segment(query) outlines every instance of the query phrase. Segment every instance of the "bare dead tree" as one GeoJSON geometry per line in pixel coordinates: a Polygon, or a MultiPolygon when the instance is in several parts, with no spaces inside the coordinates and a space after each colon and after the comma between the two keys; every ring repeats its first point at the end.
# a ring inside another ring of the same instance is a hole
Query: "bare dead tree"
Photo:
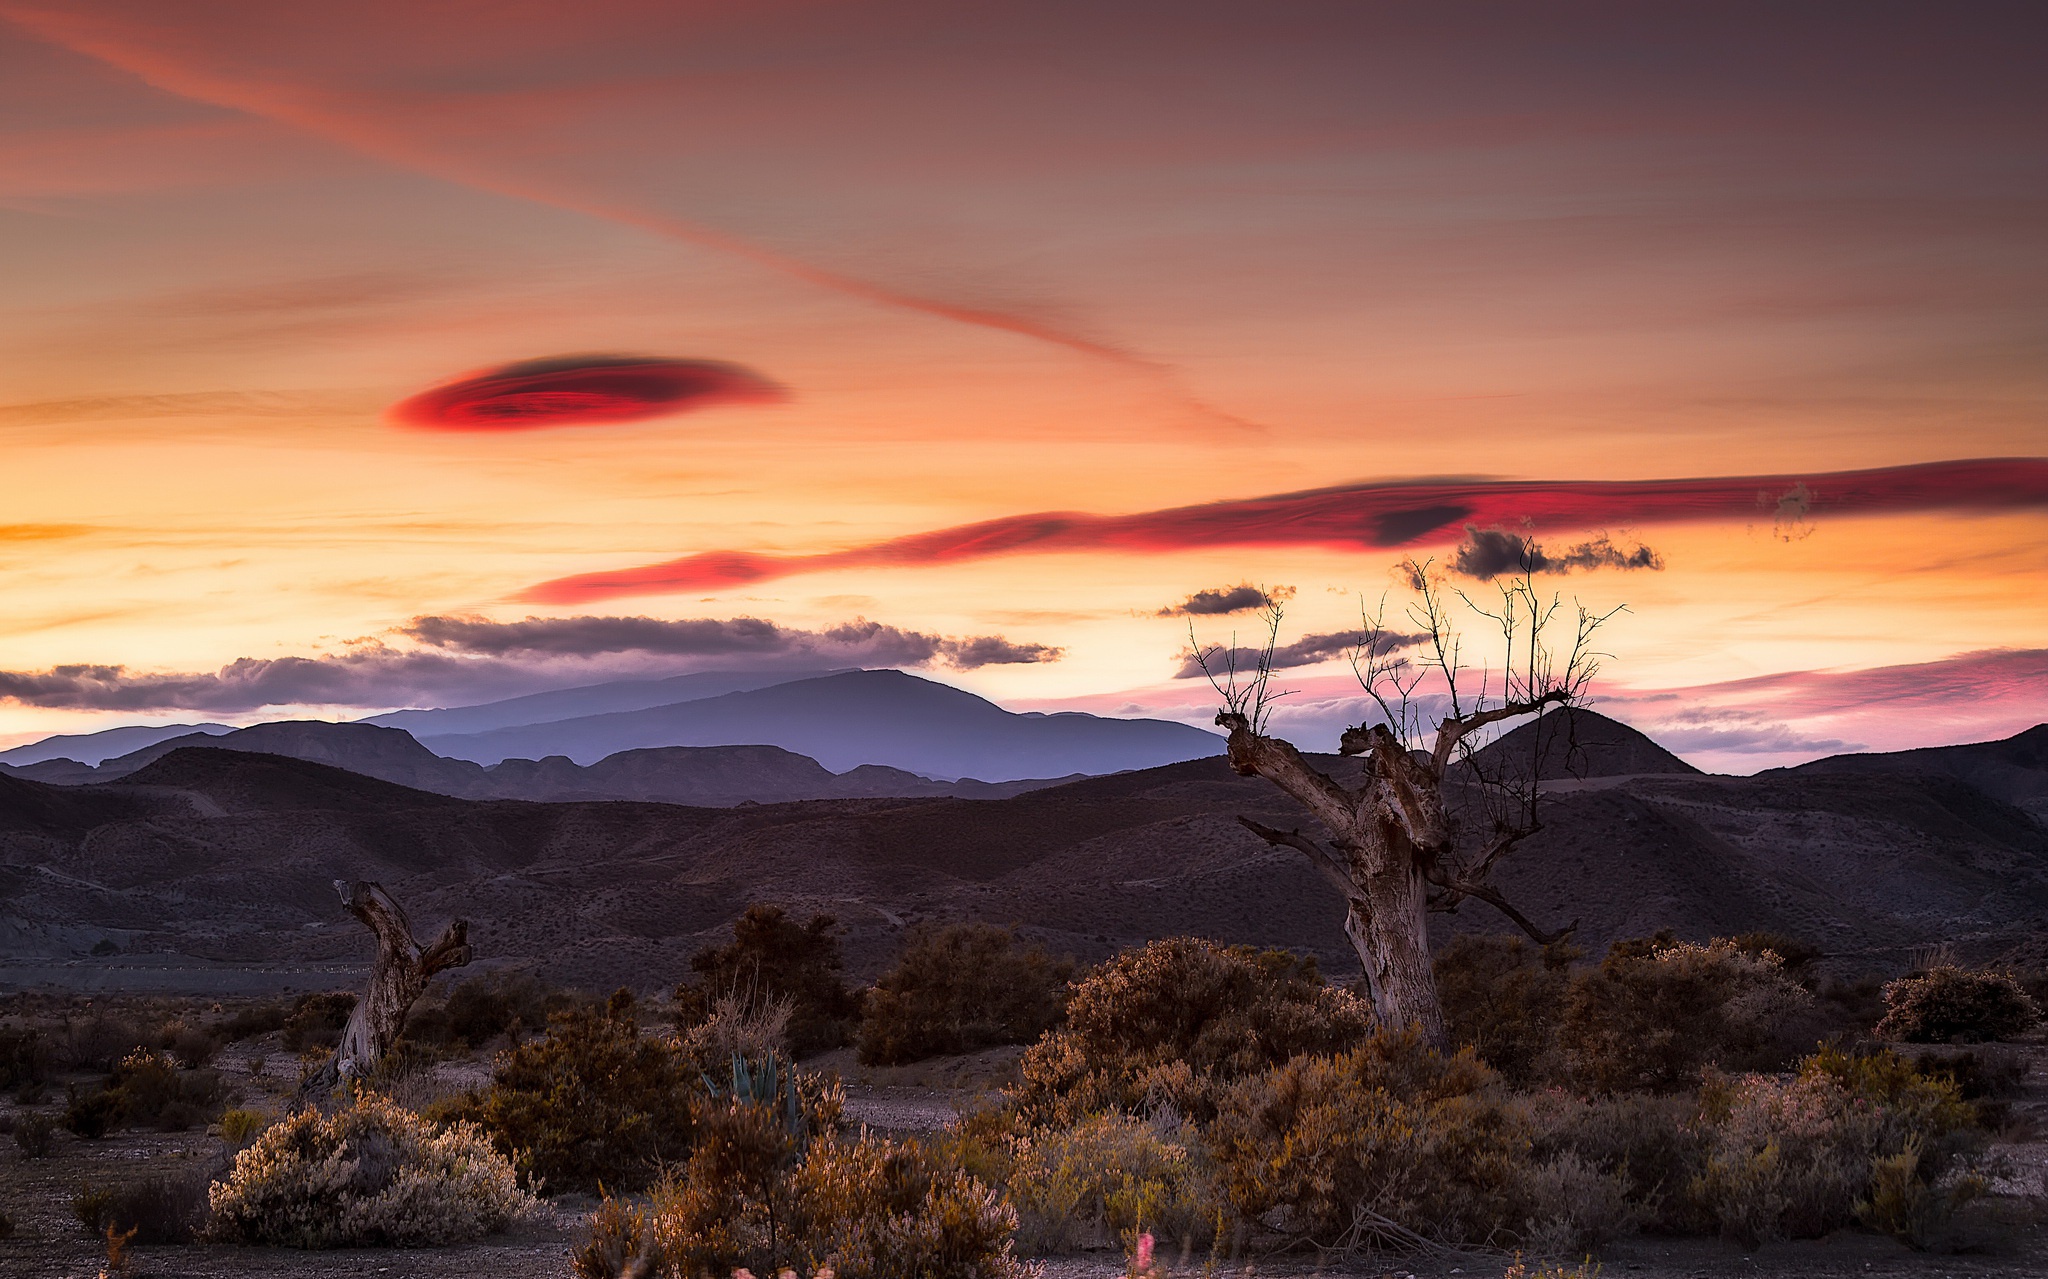
{"type": "Polygon", "coordinates": [[[367,989],[350,1016],[333,1057],[301,1085],[300,1096],[336,1090],[369,1074],[391,1047],[402,1030],[410,1009],[438,972],[468,964],[473,954],[466,940],[467,921],[453,920],[434,943],[423,948],[415,939],[403,910],[379,883],[336,880],[335,885],[347,910],[374,932],[378,949],[367,989]]]}
{"type": "Polygon", "coordinates": [[[1240,816],[1240,822],[1269,844],[1301,852],[1347,900],[1346,931],[1362,963],[1371,1002],[1383,1024],[1416,1026],[1436,1045],[1446,1040],[1427,944],[1427,914],[1477,899],[1497,909],[1541,945],[1559,940],[1577,925],[1545,932],[1489,883],[1499,859],[1539,828],[1540,766],[1506,767],[1477,753],[1494,726],[1580,703],[1604,656],[1591,647],[1594,634],[1616,611],[1597,615],[1575,604],[1568,620],[1559,596],[1543,597],[1526,565],[1520,577],[1497,583],[1499,601],[1478,602],[1447,587],[1428,562],[1402,565],[1415,598],[1405,611],[1415,633],[1396,632],[1386,624],[1385,603],[1363,617],[1352,665],[1382,720],[1343,731],[1339,753],[1362,758],[1363,774],[1355,786],[1341,783],[1313,765],[1294,745],[1267,733],[1266,694],[1279,627],[1276,608],[1264,657],[1249,675],[1222,677],[1196,652],[1224,704],[1215,721],[1228,731],[1228,760],[1236,773],[1267,778],[1303,806],[1322,825],[1321,833],[1279,830],[1240,816]],[[1454,595],[1499,629],[1501,640],[1499,667],[1472,667],[1450,610],[1454,595]],[[1558,650],[1549,638],[1560,621],[1573,620],[1569,646],[1558,650]]]}

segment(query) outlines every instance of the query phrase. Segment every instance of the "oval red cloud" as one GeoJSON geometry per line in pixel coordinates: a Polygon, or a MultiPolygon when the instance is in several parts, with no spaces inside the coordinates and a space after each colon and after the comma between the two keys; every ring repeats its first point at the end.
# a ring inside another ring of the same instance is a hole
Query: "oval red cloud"
{"type": "Polygon", "coordinates": [[[724,362],[629,356],[570,356],[523,361],[475,373],[425,391],[393,405],[388,416],[402,424],[444,430],[506,431],[639,420],[722,403],[765,403],[787,398],[782,388],[745,368],[724,362]]]}

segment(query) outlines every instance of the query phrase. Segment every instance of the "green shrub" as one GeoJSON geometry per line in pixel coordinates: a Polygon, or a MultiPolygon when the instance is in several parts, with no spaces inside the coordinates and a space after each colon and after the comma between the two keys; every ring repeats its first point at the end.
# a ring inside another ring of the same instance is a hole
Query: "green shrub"
{"type": "Polygon", "coordinates": [[[825,1134],[801,1148],[790,1141],[769,1107],[735,1103],[703,1116],[708,1136],[684,1168],[657,1184],[644,1211],[608,1199],[592,1217],[591,1237],[571,1258],[576,1279],[687,1279],[745,1269],[764,1276],[789,1268],[815,1273],[829,1267],[839,1279],[1020,1279],[1032,1273],[1010,1254],[1016,1214],[993,1191],[923,1146],[862,1134],[857,1139],[825,1134]]]}
{"type": "Polygon", "coordinates": [[[957,924],[936,931],[922,928],[912,933],[894,968],[880,979],[864,1001],[858,1040],[858,1059],[865,1065],[898,1065],[935,1056],[970,1052],[1001,1044],[1026,1044],[1036,1040],[1062,1017],[1074,966],[1071,960],[1055,961],[1039,947],[1019,948],[1013,931],[984,924],[957,924]]]}
{"type": "Polygon", "coordinates": [[[1444,1057],[1411,1031],[1375,1033],[1364,1045],[1338,1056],[1303,1056],[1233,1085],[1223,1095],[1219,1113],[1209,1132],[1226,1191],[1239,1213],[1265,1222],[1290,1239],[1329,1248],[1497,1243],[1515,1218],[1531,1140],[1528,1124],[1497,1087],[1497,1077],[1468,1050],[1444,1057]]]}
{"type": "Polygon", "coordinates": [[[300,996],[294,1003],[282,1026],[282,1044],[290,1052],[301,1052],[312,1048],[335,1048],[358,1000],[354,994],[345,992],[322,992],[300,996]]]}
{"type": "Polygon", "coordinates": [[[1027,1132],[1004,1144],[1004,1181],[1010,1202],[1019,1212],[1021,1241],[1035,1253],[1128,1244],[1144,1231],[1193,1246],[1213,1240],[1219,1219],[1229,1215],[1199,1132],[1129,1115],[1110,1113],[1089,1117],[1071,1129],[1027,1132]]]}
{"type": "Polygon", "coordinates": [[[193,1243],[205,1224],[208,1211],[209,1178],[202,1169],[156,1175],[137,1181],[105,1188],[84,1182],[72,1200],[72,1212],[88,1234],[99,1240],[110,1233],[130,1235],[131,1242],[148,1245],[193,1243]]]}
{"type": "Polygon", "coordinates": [[[1701,1091],[1701,1123],[1707,1135],[1706,1159],[1689,1192],[1724,1235],[1750,1247],[1769,1239],[1815,1237],[1853,1221],[1880,1174],[1889,1179],[1884,1193],[1890,1203],[1899,1200],[1899,1156],[1912,1153],[1910,1176],[1931,1186],[1966,1140],[1975,1115],[1950,1084],[1921,1075],[1910,1063],[1890,1053],[1857,1056],[1825,1049],[1804,1061],[1791,1078],[1710,1075],[1701,1091]]]}
{"type": "Polygon", "coordinates": [[[414,1247],[470,1241],[499,1231],[536,1209],[535,1200],[517,1185],[514,1169],[475,1127],[461,1123],[439,1133],[426,1120],[374,1094],[364,1094],[329,1119],[313,1109],[301,1110],[270,1128],[237,1156],[228,1178],[212,1187],[208,1238],[223,1242],[314,1248],[373,1246],[414,1247]]]}
{"type": "Polygon", "coordinates": [[[54,1138],[55,1122],[46,1115],[32,1114],[21,1118],[14,1125],[13,1136],[25,1159],[36,1160],[48,1157],[54,1148],[54,1138]]]}
{"type": "Polygon", "coordinates": [[[1521,937],[1462,935],[1454,938],[1433,961],[1437,986],[1452,1045],[1472,1048],[1479,1058],[1516,1086],[1527,1086],[1548,1079],[1555,1071],[1557,1029],[1572,960],[1579,952],[1563,945],[1537,948],[1521,937]]]}
{"type": "Polygon", "coordinates": [[[1574,973],[1567,989],[1558,1039],[1567,1077],[1579,1087],[1604,1092],[1683,1090],[1697,1082],[1704,1067],[1769,1068],[1790,1057],[1788,1031],[1811,1006],[1811,996],[1785,975],[1775,955],[1751,953],[1724,939],[1704,946],[1672,940],[1668,935],[1615,943],[1597,968],[1574,973]]]}
{"type": "Polygon", "coordinates": [[[1875,1030],[1880,1038],[1919,1043],[1978,1042],[2011,1039],[2033,1028],[2041,1020],[2041,1011],[2017,978],[2008,973],[1971,971],[1952,965],[1940,965],[1922,974],[1887,983],[1882,991],[1888,1011],[1875,1030]]]}
{"type": "Polygon", "coordinates": [[[1301,1053],[1338,1053],[1366,1039],[1372,1022],[1369,1007],[1353,995],[1324,985],[1311,958],[1177,937],[1121,953],[1074,986],[1064,1026],[1047,1034],[1023,1055],[1021,1083],[1010,1094],[1021,1122],[1035,1126],[1071,1127],[1087,1115],[1107,1110],[1160,1113],[1165,1108],[1199,1123],[1214,1112],[1216,1087],[1277,1065],[1301,1053]]]}
{"type": "Polygon", "coordinates": [[[787,997],[792,1008],[787,1030],[789,1050],[801,1056],[846,1044],[850,1038],[859,1010],[858,1001],[844,983],[838,924],[832,916],[816,915],[801,926],[778,906],[753,905],[735,923],[732,943],[701,949],[690,962],[698,978],[673,992],[680,1029],[704,1017],[719,997],[733,994],[751,1000],[787,997]]]}
{"type": "Polygon", "coordinates": [[[691,1102],[705,1091],[700,1067],[673,1038],[641,1036],[631,996],[622,990],[600,1011],[575,1010],[556,1017],[545,1036],[518,1045],[499,1057],[488,1089],[445,1108],[448,1116],[476,1121],[489,1133],[499,1149],[556,1190],[638,1189],[652,1182],[661,1163],[681,1160],[692,1147],[695,1127],[691,1102]]]}

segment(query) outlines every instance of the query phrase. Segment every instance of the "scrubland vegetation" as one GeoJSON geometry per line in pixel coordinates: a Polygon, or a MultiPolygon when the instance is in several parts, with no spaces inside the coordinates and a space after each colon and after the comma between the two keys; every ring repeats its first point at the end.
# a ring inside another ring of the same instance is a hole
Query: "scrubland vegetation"
{"type": "Polygon", "coordinates": [[[1459,938],[1436,958],[1452,1046],[1439,1051],[1411,1030],[1375,1026],[1367,1003],[1298,956],[1177,937],[1127,951],[1086,972],[983,924],[913,930],[896,965],[864,992],[846,986],[832,922],[754,909],[728,943],[702,951],[665,1007],[622,991],[600,1001],[503,974],[468,978],[418,1010],[380,1075],[327,1108],[259,1106],[217,1061],[224,1045],[258,1036],[307,1072],[334,1043],[350,1000],[324,994],[227,1013],[124,1017],[107,1005],[58,1009],[0,1027],[0,1085],[15,1097],[7,1124],[24,1166],[122,1131],[209,1130],[217,1154],[116,1184],[78,1184],[70,1206],[79,1228],[112,1247],[182,1243],[410,1247],[471,1241],[533,1219],[545,1197],[594,1196],[572,1263],[577,1279],[779,1273],[996,1278],[1028,1274],[1032,1254],[1123,1248],[1163,1275],[1166,1252],[1200,1261],[1282,1252],[1490,1250],[1535,1275],[1545,1259],[1579,1259],[1628,1234],[1720,1237],[1743,1247],[1856,1229],[1935,1251],[1988,1245],[2039,1210],[2042,1191],[1987,1154],[2025,1065],[2003,1041],[2031,1034],[2041,1015],[2022,976],[1939,963],[1885,985],[1817,979],[1810,949],[1764,935],[1689,944],[1667,934],[1616,944],[1598,958],[1506,938],[1459,938]],[[800,1059],[846,1045],[838,1060],[883,1068],[1008,1044],[1021,1048],[1012,1082],[934,1132],[876,1132],[849,1121],[842,1084],[800,1059]],[[436,1061],[485,1055],[489,1076],[453,1096],[410,1096],[406,1081],[436,1061]]]}

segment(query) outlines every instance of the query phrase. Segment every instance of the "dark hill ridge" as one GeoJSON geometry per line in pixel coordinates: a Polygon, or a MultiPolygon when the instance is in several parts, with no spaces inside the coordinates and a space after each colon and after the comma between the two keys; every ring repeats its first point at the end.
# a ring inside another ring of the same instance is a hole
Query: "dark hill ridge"
{"type": "Polygon", "coordinates": [[[885,765],[929,777],[997,781],[1122,771],[1222,753],[1220,736],[1172,721],[1114,719],[1078,713],[1016,714],[960,689],[891,670],[854,671],[662,706],[473,734],[429,737],[426,746],[451,757],[489,763],[508,758],[560,754],[586,764],[623,750],[665,746],[772,744],[810,757],[837,773],[865,764],[885,765]]]}
{"type": "MultiPolygon", "coordinates": [[[[683,975],[687,955],[756,899],[833,912],[849,927],[849,962],[858,975],[877,972],[915,920],[975,918],[1008,924],[1087,958],[1147,938],[1183,932],[1314,951],[1335,973],[1352,969],[1335,894],[1293,854],[1269,848],[1237,825],[1237,814],[1292,827],[1303,818],[1273,787],[1208,758],[976,802],[947,797],[822,800],[721,809],[627,802],[469,801],[415,791],[305,761],[187,747],[118,782],[66,789],[15,780],[0,789],[0,946],[15,956],[72,956],[107,936],[131,950],[247,962],[360,960],[368,940],[332,900],[332,879],[380,878],[424,927],[458,912],[472,919],[480,957],[533,963],[556,978],[591,985],[661,986],[683,975]]],[[[1669,926],[1690,937],[1774,927],[1874,966],[1902,964],[1912,947],[1946,939],[1987,957],[2030,933],[2048,909],[2048,830],[1956,778],[1904,773],[1875,788],[1859,776],[1630,774],[1563,788],[1545,806],[1546,829],[1503,864],[1502,885],[1539,922],[1580,918],[1584,946],[1669,926]]],[[[1499,917],[1474,903],[1440,927],[1501,932],[1499,917]]]]}
{"type": "Polygon", "coordinates": [[[1769,774],[1831,774],[1864,777],[1893,774],[1928,774],[1951,777],[2025,811],[2044,824],[2048,824],[2048,723],[1999,741],[1881,753],[1837,755],[1787,769],[1769,770],[1769,774]]]}
{"type": "Polygon", "coordinates": [[[1523,778],[1532,770],[1544,781],[1642,775],[1702,775],[1700,770],[1677,757],[1637,729],[1589,709],[1575,707],[1556,710],[1519,725],[1474,753],[1481,769],[1504,767],[1523,778]]]}

